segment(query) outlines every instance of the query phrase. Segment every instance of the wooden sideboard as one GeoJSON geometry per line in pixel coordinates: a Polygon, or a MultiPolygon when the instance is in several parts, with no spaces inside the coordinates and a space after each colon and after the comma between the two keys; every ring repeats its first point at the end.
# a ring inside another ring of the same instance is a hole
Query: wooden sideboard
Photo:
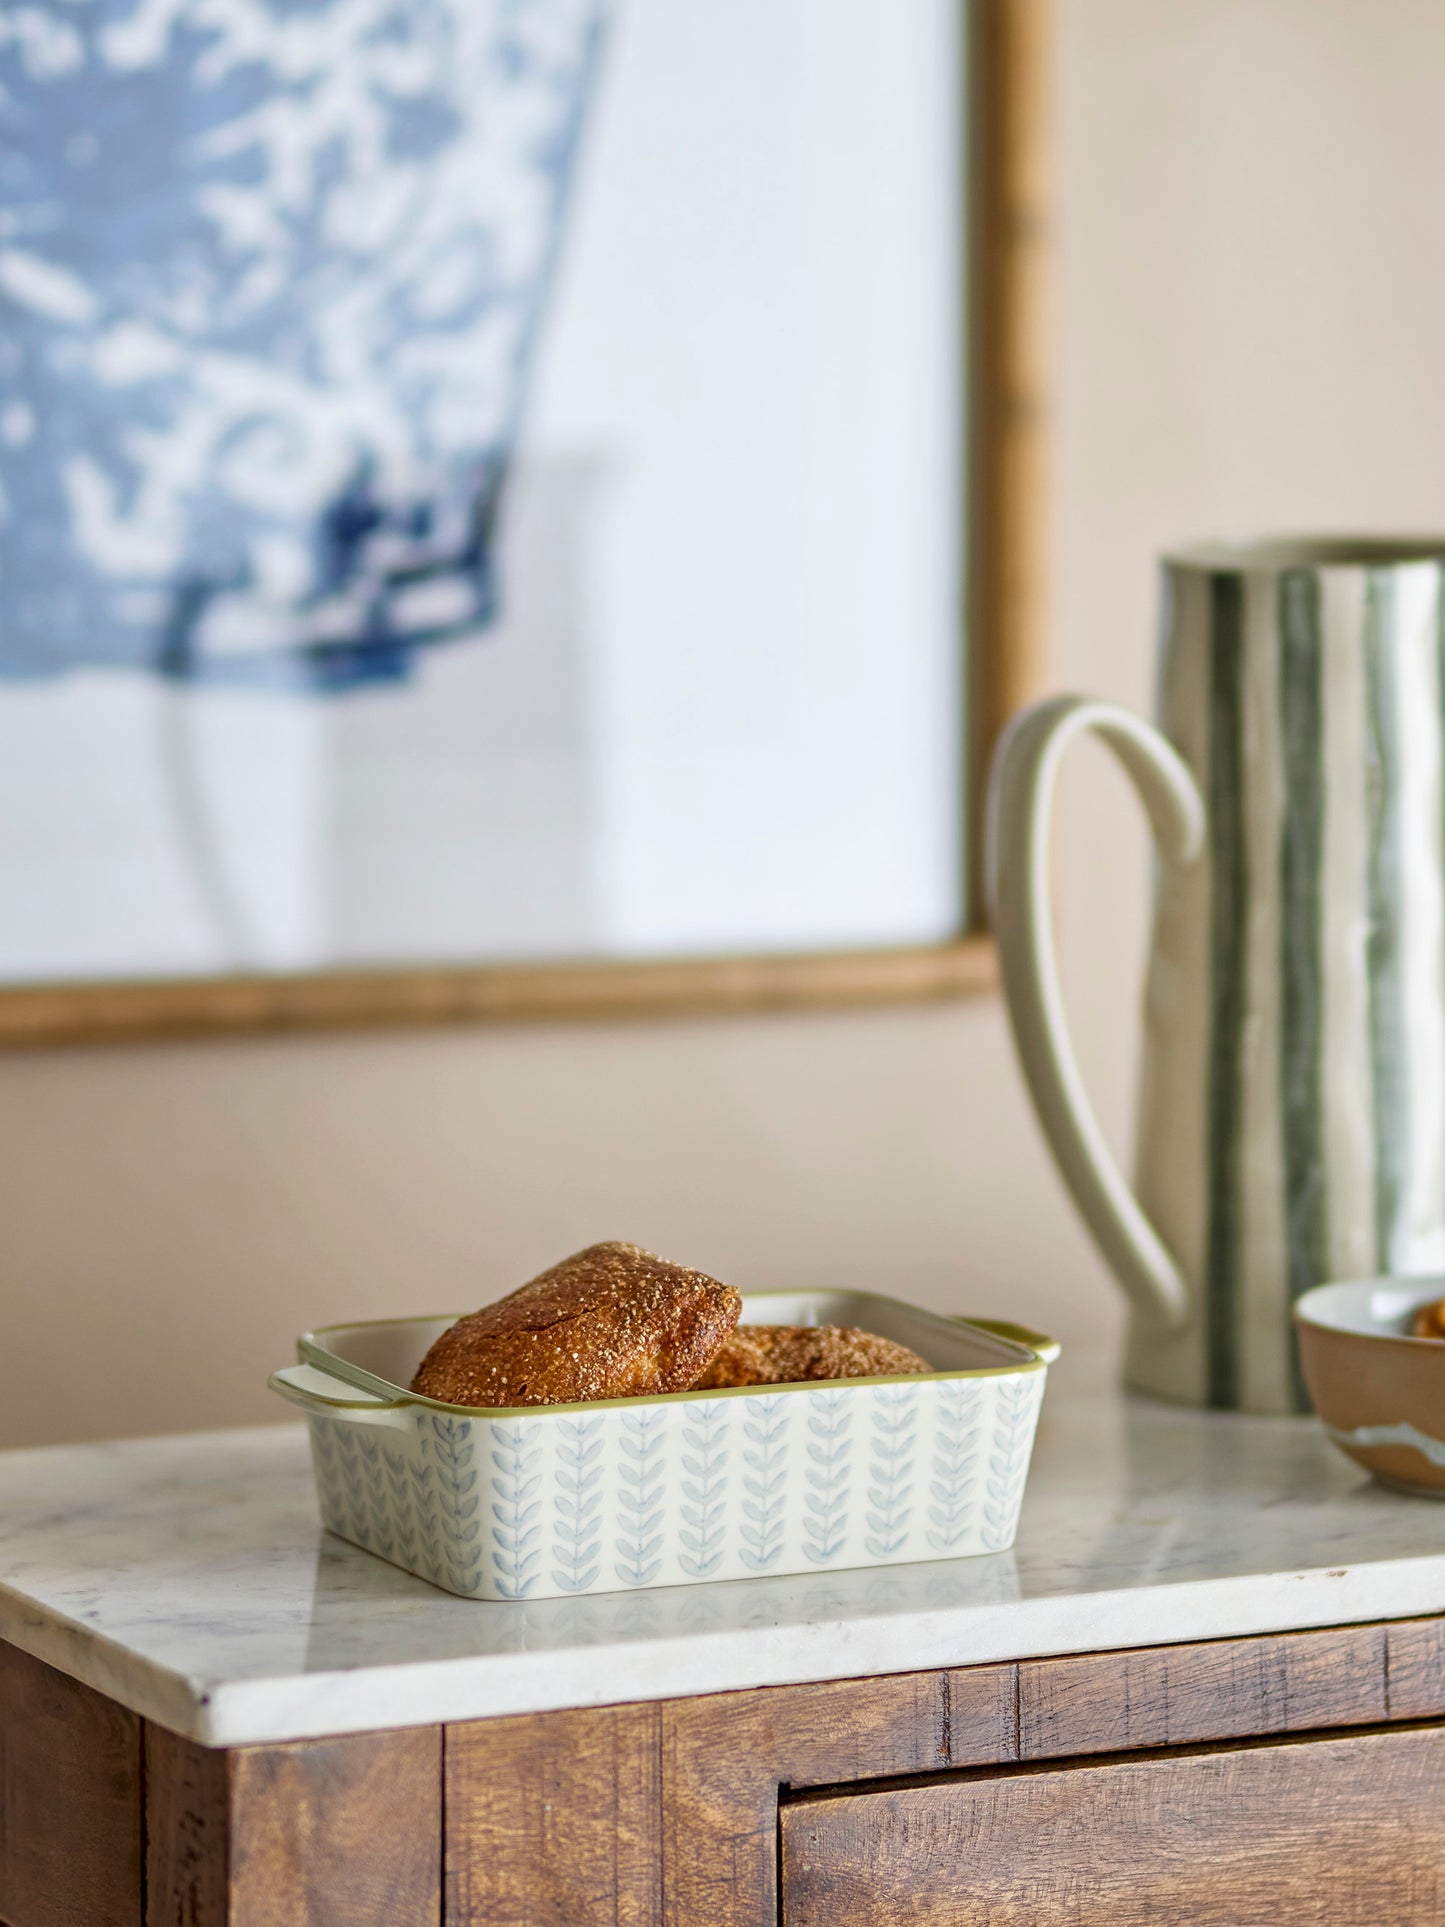
{"type": "Polygon", "coordinates": [[[274,1745],[209,1750],[151,1723],[12,1647],[0,1646],[0,1920],[8,1927],[611,1927],[1046,1927],[1291,1926],[1408,1927],[1445,1921],[1445,1620],[1432,1618],[509,1717],[274,1745]]]}

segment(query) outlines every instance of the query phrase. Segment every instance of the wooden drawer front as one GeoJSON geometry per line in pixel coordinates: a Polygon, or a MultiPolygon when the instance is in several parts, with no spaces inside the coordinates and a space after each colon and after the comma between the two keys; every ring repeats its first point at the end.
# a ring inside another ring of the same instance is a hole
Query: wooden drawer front
{"type": "Polygon", "coordinates": [[[1306,1922],[1339,1927],[1437,1927],[1445,1918],[1445,1728],[1429,1728],[937,1779],[865,1794],[809,1795],[785,1804],[781,1812],[784,1927],[1106,1927],[1289,1927],[1306,1922]]]}
{"type": "Polygon", "coordinates": [[[141,1720],[134,1714],[13,1647],[0,1644],[0,1920],[18,1927],[142,1927],[141,1720]]]}

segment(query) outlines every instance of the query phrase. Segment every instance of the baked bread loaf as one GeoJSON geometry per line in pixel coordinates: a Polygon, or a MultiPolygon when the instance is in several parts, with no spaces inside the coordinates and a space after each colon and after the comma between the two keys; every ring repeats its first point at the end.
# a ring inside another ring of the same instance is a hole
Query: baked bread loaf
{"type": "Polygon", "coordinates": [[[742,1301],[738,1291],[696,1270],[672,1264],[630,1243],[597,1243],[563,1261],[507,1296],[459,1320],[433,1343],[411,1383],[413,1392],[449,1403],[487,1407],[526,1406],[662,1394],[691,1389],[715,1357],[739,1319],[742,1301]]]}
{"type": "Polygon", "coordinates": [[[696,1385],[696,1390],[930,1372],[933,1366],[904,1345],[858,1328],[829,1326],[810,1327],[746,1325],[734,1330],[696,1385]]]}

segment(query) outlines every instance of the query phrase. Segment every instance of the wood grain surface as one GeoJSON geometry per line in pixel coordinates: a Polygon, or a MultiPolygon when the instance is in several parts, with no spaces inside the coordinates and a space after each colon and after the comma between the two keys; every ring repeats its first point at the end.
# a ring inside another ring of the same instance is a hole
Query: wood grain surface
{"type": "MultiPolygon", "coordinates": [[[[1386,1697],[1389,1717],[1397,1721],[1445,1717],[1445,1620],[1431,1618],[1396,1622],[1384,1625],[1386,1697]]],[[[1367,1629],[1354,1629],[1357,1637],[1367,1629]]]]}
{"type": "Polygon", "coordinates": [[[1000,1666],[721,1694],[667,1703],[662,1707],[664,1918],[669,1927],[751,1927],[776,1918],[779,1789],[878,1778],[1016,1757],[1014,1668],[1000,1666]]]}
{"type": "Polygon", "coordinates": [[[1051,127],[1053,118],[1052,32],[1054,0],[972,0],[969,70],[969,218],[974,240],[969,269],[969,497],[971,504],[967,605],[972,690],[969,809],[970,901],[977,911],[983,903],[982,827],[991,754],[1002,728],[1022,705],[1044,693],[1050,569],[1047,516],[1053,363],[1051,275],[1053,256],[1051,127]]]}
{"type": "Polygon", "coordinates": [[[670,1927],[706,1919],[712,1927],[742,1927],[775,1917],[778,1902],[776,1844],[780,1793],[946,1769],[1323,1730],[1445,1713],[1445,1627],[1435,1619],[1052,1658],[994,1666],[702,1697],[663,1705],[664,1917],[670,1927]]]}
{"type": "Polygon", "coordinates": [[[601,1927],[653,1927],[660,1915],[661,1792],[659,1770],[660,1706],[640,1705],[495,1719],[447,1728],[445,1779],[448,1840],[445,1919],[449,1927],[601,1927]]]}
{"type": "Polygon", "coordinates": [[[9,1645],[0,1645],[0,1918],[17,1927],[142,1927],[141,1722],[135,1715],[78,1682],[9,1645]]]}
{"type": "Polygon", "coordinates": [[[1439,1825],[1441,1785],[1445,1783],[1445,1729],[1435,1727],[1314,1741],[1288,1742],[934,1780],[870,1794],[804,1796],[782,1809],[783,1927],[965,1927],[1233,1927],[1280,1927],[1280,1923],[1320,1922],[1333,1927],[1435,1927],[1445,1916],[1445,1830],[1439,1825]]]}
{"type": "Polygon", "coordinates": [[[230,1755],[201,1746],[147,1721],[144,1746],[146,1927],[227,1927],[229,1916],[230,1755]]]}
{"type": "MultiPolygon", "coordinates": [[[[1058,1762],[1057,1774],[1082,1775],[1142,1748],[1133,1765],[1181,1758],[1178,1748],[1445,1718],[1445,1620],[1421,1620],[784,1687],[221,1752],[178,1739],[10,1648],[0,1647],[0,1921],[11,1927],[140,1927],[159,1927],[330,1927],[339,1922],[499,1923],[499,1927],[752,1927],[779,1917],[779,1833],[813,1796],[860,1801],[974,1784],[980,1772],[1002,1785],[1020,1764],[1058,1762]]],[[[1309,1913],[1272,1917],[1269,1926],[1334,1917],[1309,1913]]]]}
{"type": "Polygon", "coordinates": [[[0,989],[0,1049],[150,1041],[199,1035],[565,1021],[607,1022],[714,1012],[779,1011],[945,1000],[994,988],[998,979],[992,941],[972,933],[940,945],[884,950],[626,963],[508,965],[349,971],[0,989]]]}
{"type": "Polygon", "coordinates": [[[1364,1627],[1061,1658],[1019,1665],[1020,1760],[1181,1745],[1197,1741],[1375,1723],[1388,1719],[1385,1627],[1364,1627]]]}
{"type": "Polygon", "coordinates": [[[230,1754],[230,1927],[358,1927],[359,1922],[426,1927],[440,1919],[443,1821],[441,1731],[435,1727],[240,1750],[230,1754]]]}

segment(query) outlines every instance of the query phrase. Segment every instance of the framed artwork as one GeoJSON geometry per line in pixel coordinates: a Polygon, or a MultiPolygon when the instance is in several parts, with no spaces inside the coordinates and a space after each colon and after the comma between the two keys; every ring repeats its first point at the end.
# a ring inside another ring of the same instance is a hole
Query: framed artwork
{"type": "Polygon", "coordinates": [[[0,1043],[41,1043],[249,1029],[950,996],[991,981],[974,867],[980,774],[991,737],[1035,680],[1040,567],[1044,0],[37,0],[0,17],[0,1043]]]}

